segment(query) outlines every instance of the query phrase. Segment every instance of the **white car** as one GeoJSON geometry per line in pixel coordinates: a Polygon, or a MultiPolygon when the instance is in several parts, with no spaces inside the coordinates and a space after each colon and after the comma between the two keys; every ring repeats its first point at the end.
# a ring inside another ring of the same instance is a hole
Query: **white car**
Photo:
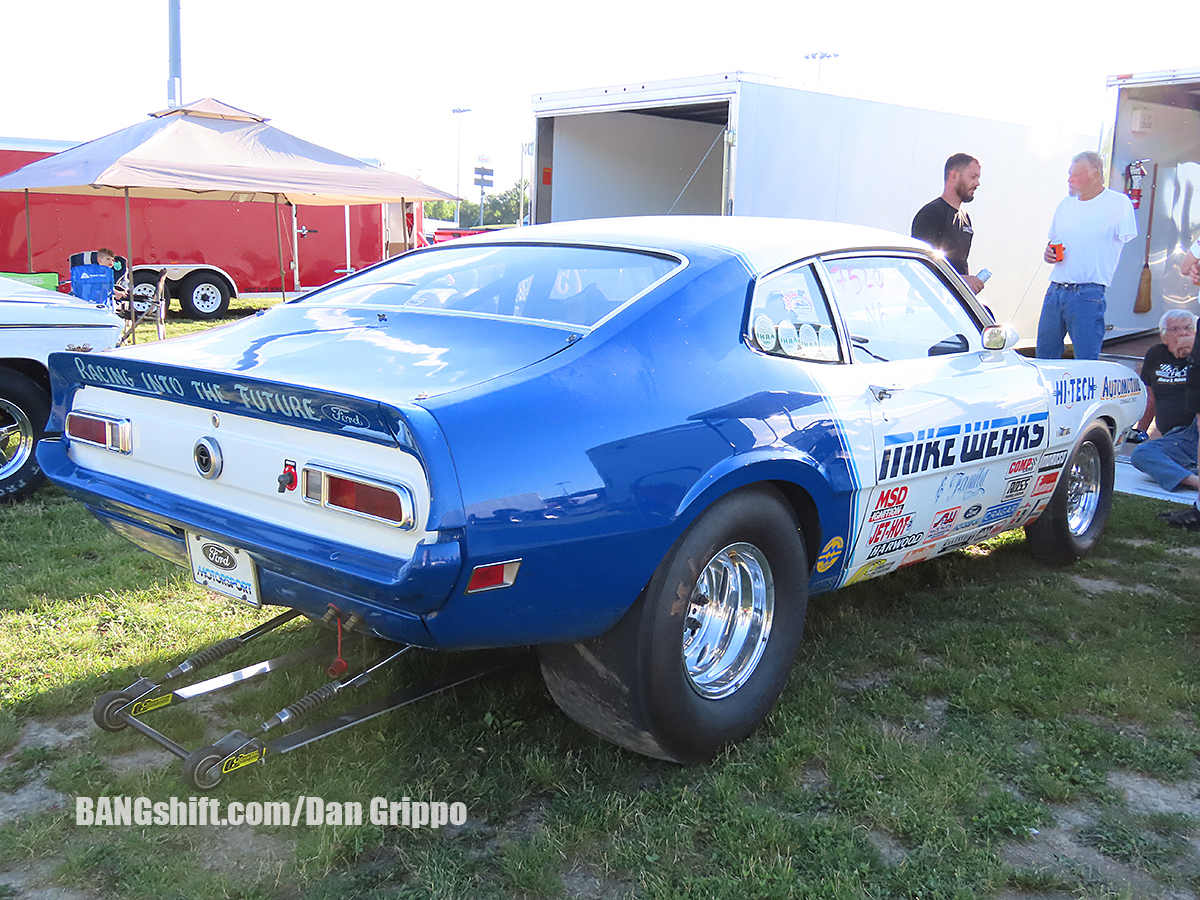
{"type": "Polygon", "coordinates": [[[33,449],[44,433],[50,411],[50,382],[46,364],[50,352],[65,350],[82,352],[109,349],[117,345],[121,332],[122,322],[113,312],[69,295],[46,290],[5,277],[0,277],[0,501],[17,501],[31,494],[44,479],[33,449]]]}

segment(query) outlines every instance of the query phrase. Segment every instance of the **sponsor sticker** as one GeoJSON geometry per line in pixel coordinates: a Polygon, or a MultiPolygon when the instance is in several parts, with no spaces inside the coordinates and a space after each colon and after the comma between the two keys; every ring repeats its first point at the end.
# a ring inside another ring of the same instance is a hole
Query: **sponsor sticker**
{"type": "Polygon", "coordinates": [[[1034,497],[1053,492],[1060,472],[1054,471],[1050,471],[1039,475],[1031,495],[1034,497]]]}
{"type": "Polygon", "coordinates": [[[847,585],[859,582],[885,573],[892,570],[893,564],[892,560],[878,559],[861,566],[846,582],[847,585]]]}
{"type": "Polygon", "coordinates": [[[827,571],[835,565],[839,559],[844,548],[844,540],[839,536],[834,536],[825,545],[818,557],[816,567],[817,571],[823,573],[827,571]]]}
{"type": "Polygon", "coordinates": [[[869,560],[915,546],[921,543],[924,537],[924,531],[899,538],[879,543],[872,547],[868,555],[869,560]]]}
{"type": "Polygon", "coordinates": [[[1011,462],[1006,473],[1006,477],[1012,477],[1028,473],[1034,469],[1037,458],[1035,455],[1018,459],[1011,462]]]}
{"type": "Polygon", "coordinates": [[[908,493],[907,486],[902,485],[884,490],[877,496],[875,508],[869,515],[869,522],[875,522],[894,517],[900,515],[904,510],[904,506],[908,493]]]}
{"type": "Polygon", "coordinates": [[[1059,451],[1049,452],[1043,455],[1039,465],[1039,471],[1044,471],[1061,468],[1064,464],[1068,455],[1068,450],[1064,449],[1059,451]]]}
{"type": "Polygon", "coordinates": [[[797,356],[799,348],[799,340],[795,326],[790,320],[782,320],[778,326],[778,339],[780,348],[789,356],[797,356]]]}
{"type": "Polygon", "coordinates": [[[926,560],[932,556],[934,548],[934,544],[928,544],[908,552],[900,563],[898,568],[902,568],[926,560]]]}
{"type": "Polygon", "coordinates": [[[1004,498],[1009,499],[1015,497],[1023,496],[1033,479],[1032,475],[1028,476],[1010,479],[1007,485],[1004,498]]]}
{"type": "Polygon", "coordinates": [[[950,533],[958,519],[961,507],[955,507],[937,512],[927,532],[927,540],[934,541],[950,533]]]}
{"type": "Polygon", "coordinates": [[[1076,402],[1087,402],[1095,399],[1097,388],[1095,376],[1074,377],[1066,374],[1054,383],[1053,392],[1053,399],[1056,406],[1064,406],[1070,410],[1076,402]]]}
{"type": "Polygon", "coordinates": [[[869,546],[875,544],[882,540],[888,540],[900,537],[907,533],[911,527],[913,520],[912,514],[893,518],[882,521],[877,525],[868,541],[869,546]]]}
{"type": "Polygon", "coordinates": [[[1020,500],[1018,499],[996,505],[988,508],[979,524],[987,525],[1010,518],[1020,505],[1020,500]]]}

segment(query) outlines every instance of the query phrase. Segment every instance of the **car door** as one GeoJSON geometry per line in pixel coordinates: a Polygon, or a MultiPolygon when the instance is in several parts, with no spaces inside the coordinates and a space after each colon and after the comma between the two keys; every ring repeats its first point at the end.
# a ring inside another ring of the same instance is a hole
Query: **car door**
{"type": "Polygon", "coordinates": [[[1047,445],[1048,401],[1034,366],[1014,351],[985,351],[981,343],[982,309],[964,298],[932,261],[919,255],[867,253],[826,258],[822,265],[851,349],[852,366],[864,376],[876,464],[871,491],[848,555],[849,581],[869,577],[961,547],[1019,523],[1029,516],[1031,487],[1038,457],[1047,445]]]}

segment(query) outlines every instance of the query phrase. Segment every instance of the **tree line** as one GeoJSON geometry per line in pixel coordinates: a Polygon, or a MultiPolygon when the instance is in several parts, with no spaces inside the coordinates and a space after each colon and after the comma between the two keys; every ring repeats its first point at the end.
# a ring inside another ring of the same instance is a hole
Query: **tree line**
{"type": "MultiPolygon", "coordinates": [[[[483,225],[517,224],[521,213],[521,195],[525,194],[524,211],[527,216],[530,209],[529,182],[522,179],[505,191],[484,196],[483,225]]],[[[446,221],[453,221],[455,216],[455,201],[424,201],[424,217],[446,221]]],[[[459,223],[462,227],[480,224],[480,207],[478,202],[464,198],[461,203],[459,223]]]]}

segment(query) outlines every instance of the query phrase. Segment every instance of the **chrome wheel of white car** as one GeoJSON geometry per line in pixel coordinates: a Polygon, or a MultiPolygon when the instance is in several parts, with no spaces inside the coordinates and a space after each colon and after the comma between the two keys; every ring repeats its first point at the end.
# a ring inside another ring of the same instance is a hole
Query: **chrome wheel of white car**
{"type": "Polygon", "coordinates": [[[35,457],[35,448],[49,415],[49,399],[44,390],[28,377],[16,372],[0,369],[0,501],[13,501],[22,499],[32,493],[45,479],[35,457]]]}
{"type": "Polygon", "coordinates": [[[1034,554],[1054,564],[1065,564],[1091,553],[1103,532],[1111,509],[1115,471],[1115,456],[1112,438],[1105,424],[1097,421],[1087,427],[1070,460],[1062,470],[1050,502],[1037,520],[1025,526],[1027,545],[1034,554]]]}
{"type": "Polygon", "coordinates": [[[1067,482],[1067,525],[1072,534],[1079,536],[1086,532],[1095,518],[1102,492],[1102,469],[1099,452],[1093,442],[1085,442],[1080,447],[1066,476],[1067,482]]]}
{"type": "Polygon", "coordinates": [[[724,548],[709,561],[693,589],[684,623],[683,652],[685,671],[692,686],[701,696],[714,699],[730,695],[743,685],[753,672],[769,640],[774,608],[774,582],[768,560],[756,546],[739,542],[724,548]]]}
{"type": "Polygon", "coordinates": [[[703,762],[725,746],[750,734],[766,718],[784,687],[803,634],[807,605],[807,550],[793,510],[778,489],[764,483],[738,490],[715,501],[679,538],[633,606],[618,623],[598,639],[538,648],[545,681],[558,705],[587,729],[636,752],[684,763],[703,762]]]}

